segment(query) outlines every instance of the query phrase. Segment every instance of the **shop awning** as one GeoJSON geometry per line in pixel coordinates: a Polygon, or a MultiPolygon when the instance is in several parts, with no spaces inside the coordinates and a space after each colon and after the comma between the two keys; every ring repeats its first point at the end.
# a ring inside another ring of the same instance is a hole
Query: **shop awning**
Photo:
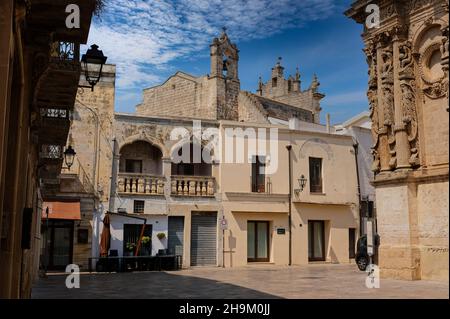
{"type": "Polygon", "coordinates": [[[44,202],[42,208],[42,219],[46,219],[47,215],[46,211],[48,206],[48,218],[51,219],[77,220],[81,220],[80,208],[80,202],[44,202]]]}

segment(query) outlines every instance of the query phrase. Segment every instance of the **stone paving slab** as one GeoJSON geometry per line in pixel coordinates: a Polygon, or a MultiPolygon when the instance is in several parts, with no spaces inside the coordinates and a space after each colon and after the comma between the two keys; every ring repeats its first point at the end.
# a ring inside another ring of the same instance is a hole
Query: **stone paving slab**
{"type": "Polygon", "coordinates": [[[408,281],[381,279],[380,289],[368,289],[365,285],[366,273],[358,270],[355,265],[340,265],[320,264],[312,265],[287,267],[268,265],[255,265],[231,269],[215,268],[193,268],[181,271],[167,272],[143,272],[108,274],[81,274],[80,289],[67,289],[65,285],[66,276],[56,275],[50,275],[45,279],[40,279],[33,289],[32,298],[73,298],[80,299],[103,298],[130,298],[134,299],[149,298],[193,298],[215,298],[219,299],[238,298],[253,298],[257,299],[278,298],[324,298],[383,298],[387,299],[402,298],[449,298],[449,282],[413,281],[408,281]]]}

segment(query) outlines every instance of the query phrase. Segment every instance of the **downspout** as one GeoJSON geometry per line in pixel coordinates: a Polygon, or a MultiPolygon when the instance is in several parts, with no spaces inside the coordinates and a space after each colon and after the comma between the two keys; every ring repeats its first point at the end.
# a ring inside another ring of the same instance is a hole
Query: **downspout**
{"type": "Polygon", "coordinates": [[[119,148],[117,140],[114,137],[113,142],[113,158],[111,176],[110,194],[109,199],[109,206],[108,211],[110,212],[114,212],[115,210],[115,202],[117,187],[118,164],[118,163],[120,159],[119,148]]]}
{"type": "Polygon", "coordinates": [[[362,206],[361,188],[360,179],[359,169],[358,158],[358,149],[359,145],[357,141],[354,138],[354,143],[353,143],[355,162],[356,166],[357,180],[357,193],[359,204],[359,216],[360,226],[359,224],[360,231],[360,235],[363,235],[362,230],[363,229],[361,223],[361,216],[362,210],[361,212],[362,206]]]}
{"type": "Polygon", "coordinates": [[[291,155],[292,145],[287,145],[286,148],[288,151],[288,160],[289,180],[289,188],[288,199],[289,203],[288,212],[288,218],[289,238],[289,261],[288,265],[291,266],[292,264],[292,212],[292,180],[291,159],[291,155]]]}
{"type": "Polygon", "coordinates": [[[94,142],[94,147],[95,151],[94,156],[94,163],[92,177],[93,182],[94,192],[97,195],[99,180],[99,167],[100,145],[100,120],[98,115],[95,110],[81,102],[80,100],[76,99],[76,102],[87,109],[88,110],[93,114],[96,122],[96,134],[94,142]]]}

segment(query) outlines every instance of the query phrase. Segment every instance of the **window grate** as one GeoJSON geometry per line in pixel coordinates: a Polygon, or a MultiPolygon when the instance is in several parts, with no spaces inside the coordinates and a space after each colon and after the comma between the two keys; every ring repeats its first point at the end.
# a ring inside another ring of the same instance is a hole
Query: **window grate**
{"type": "Polygon", "coordinates": [[[136,200],[134,201],[134,205],[133,212],[136,214],[142,214],[144,213],[145,205],[145,201],[141,200],[136,200]]]}

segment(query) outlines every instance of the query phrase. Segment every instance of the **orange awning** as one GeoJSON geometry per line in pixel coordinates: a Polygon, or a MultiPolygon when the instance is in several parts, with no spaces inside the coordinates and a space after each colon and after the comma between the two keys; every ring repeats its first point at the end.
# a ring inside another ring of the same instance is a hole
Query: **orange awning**
{"type": "Polygon", "coordinates": [[[46,212],[48,206],[48,218],[51,219],[79,220],[81,219],[80,208],[80,202],[44,202],[42,208],[42,219],[47,219],[46,212]]]}

